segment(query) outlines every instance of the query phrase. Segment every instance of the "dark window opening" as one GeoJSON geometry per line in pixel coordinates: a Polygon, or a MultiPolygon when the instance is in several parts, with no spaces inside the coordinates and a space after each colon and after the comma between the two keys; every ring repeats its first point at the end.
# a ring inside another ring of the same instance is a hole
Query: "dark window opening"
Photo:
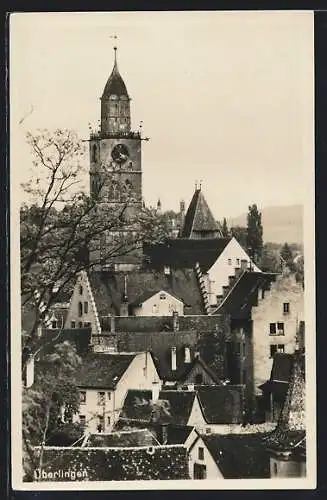
{"type": "Polygon", "coordinates": [[[88,312],[88,303],[86,300],[84,303],[84,313],[87,314],[88,312]]]}
{"type": "Polygon", "coordinates": [[[80,423],[83,427],[86,425],[86,417],[84,415],[80,415],[79,417],[80,423]]]}
{"type": "Polygon", "coordinates": [[[79,328],[83,328],[83,322],[80,321],[79,324],[79,328]]]}
{"type": "Polygon", "coordinates": [[[276,333],[276,323],[270,323],[270,335],[275,335],[276,333]]]}
{"type": "Polygon", "coordinates": [[[76,321],[71,321],[71,328],[74,329],[76,328],[76,321]]]}
{"type": "Polygon", "coordinates": [[[95,162],[97,161],[97,148],[96,144],[93,144],[92,149],[92,162],[96,163],[95,162]]]}
{"type": "Polygon", "coordinates": [[[195,463],[194,466],[194,479],[206,479],[207,474],[206,467],[205,465],[195,463]]]}
{"type": "Polygon", "coordinates": [[[78,305],[78,315],[81,316],[83,315],[83,306],[82,302],[79,302],[78,305]]]}
{"type": "Polygon", "coordinates": [[[200,460],[204,460],[204,448],[200,447],[198,449],[198,459],[200,460]]]}
{"type": "Polygon", "coordinates": [[[279,335],[284,335],[284,323],[282,322],[278,322],[277,325],[277,330],[279,335]]]}
{"type": "Polygon", "coordinates": [[[288,314],[290,311],[290,304],[288,302],[284,302],[286,303],[283,303],[283,312],[284,314],[288,314]]]}
{"type": "Polygon", "coordinates": [[[277,345],[270,345],[270,358],[273,358],[277,351],[277,345]]]}
{"type": "Polygon", "coordinates": [[[83,287],[81,284],[79,287],[79,294],[82,295],[83,293],[83,287]]]}

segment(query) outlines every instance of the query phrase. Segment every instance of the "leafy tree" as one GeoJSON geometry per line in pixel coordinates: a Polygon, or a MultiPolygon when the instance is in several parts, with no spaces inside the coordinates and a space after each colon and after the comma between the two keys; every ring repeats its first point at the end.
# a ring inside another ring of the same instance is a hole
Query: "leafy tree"
{"type": "Polygon", "coordinates": [[[59,129],[52,133],[46,130],[34,134],[28,133],[27,138],[34,159],[30,177],[22,186],[29,201],[21,207],[20,217],[21,221],[21,279],[22,307],[26,306],[35,311],[35,318],[30,331],[26,333],[25,342],[32,345],[39,325],[45,313],[56,300],[57,296],[73,281],[79,271],[90,269],[104,262],[109,263],[114,261],[116,257],[132,252],[141,247],[144,241],[161,241],[166,234],[165,225],[153,209],[141,208],[136,220],[128,216],[129,205],[134,201],[131,192],[122,192],[119,204],[99,203],[102,191],[108,181],[107,175],[97,181],[97,190],[90,196],[84,193],[81,180],[83,169],[80,162],[83,151],[81,142],[73,132],[59,129]],[[89,252],[93,255],[92,263],[89,258],[89,252]],[[34,293],[38,291],[36,300],[34,293]]]}
{"type": "Polygon", "coordinates": [[[204,333],[202,333],[198,340],[196,347],[201,357],[206,364],[216,373],[218,378],[223,379],[225,378],[225,372],[224,365],[225,367],[224,354],[224,344],[223,333],[218,327],[214,330],[210,330],[204,333]]]}
{"type": "Polygon", "coordinates": [[[43,449],[48,440],[60,430],[65,430],[65,422],[71,423],[73,416],[79,410],[79,393],[75,384],[74,376],[81,363],[81,359],[77,354],[74,346],[67,341],[54,345],[52,352],[43,355],[37,365],[35,376],[35,381],[32,387],[23,389],[23,414],[22,423],[24,458],[24,468],[27,475],[31,476],[36,469],[42,470],[43,464],[43,449]],[[34,445],[40,445],[40,453],[37,459],[33,449],[34,445]]]}
{"type": "Polygon", "coordinates": [[[287,265],[288,264],[292,262],[293,262],[293,253],[291,248],[289,244],[285,242],[281,249],[280,254],[280,255],[287,265]]]}
{"type": "Polygon", "coordinates": [[[232,236],[234,237],[243,248],[245,250],[247,250],[247,229],[246,227],[238,226],[233,226],[230,231],[232,236]]]}
{"type": "Polygon", "coordinates": [[[262,271],[267,272],[277,273],[280,272],[281,268],[280,263],[278,256],[278,252],[276,252],[272,246],[268,243],[266,243],[263,247],[261,256],[260,265],[262,271]]]}
{"type": "Polygon", "coordinates": [[[263,245],[263,230],[261,218],[261,213],[259,212],[256,203],[248,207],[249,209],[247,217],[247,231],[246,244],[247,248],[250,253],[250,257],[255,261],[253,262],[259,262],[262,253],[263,245]]]}
{"type": "Polygon", "coordinates": [[[297,282],[302,284],[303,290],[304,288],[304,259],[302,255],[301,258],[298,259],[295,265],[295,274],[296,280],[297,282]]]}
{"type": "Polygon", "coordinates": [[[222,233],[223,237],[228,237],[229,235],[229,231],[226,218],[224,216],[222,227],[222,233]]]}

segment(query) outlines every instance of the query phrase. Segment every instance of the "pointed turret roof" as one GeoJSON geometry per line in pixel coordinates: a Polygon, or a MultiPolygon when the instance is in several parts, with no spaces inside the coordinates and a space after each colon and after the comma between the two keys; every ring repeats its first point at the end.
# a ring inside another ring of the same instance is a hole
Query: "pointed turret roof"
{"type": "Polygon", "coordinates": [[[120,74],[118,69],[117,58],[117,49],[118,48],[114,47],[114,65],[110,76],[106,84],[103,92],[102,99],[107,98],[111,95],[115,95],[118,97],[124,96],[129,97],[125,83],[120,74]]]}
{"type": "Polygon", "coordinates": [[[211,211],[200,188],[196,188],[185,217],[184,225],[181,231],[180,237],[185,238],[217,238],[222,237],[222,232],[211,211]]]}
{"type": "Polygon", "coordinates": [[[300,444],[305,438],[305,371],[304,355],[300,352],[295,352],[293,356],[293,366],[285,401],[276,428],[267,439],[267,443],[270,448],[281,450],[291,450],[300,444]]]}

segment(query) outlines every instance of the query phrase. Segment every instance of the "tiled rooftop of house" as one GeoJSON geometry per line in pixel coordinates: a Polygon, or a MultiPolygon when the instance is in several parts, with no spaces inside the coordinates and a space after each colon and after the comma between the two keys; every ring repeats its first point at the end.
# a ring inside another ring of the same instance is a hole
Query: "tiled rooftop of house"
{"type": "Polygon", "coordinates": [[[135,358],[136,354],[106,354],[99,353],[95,354],[90,354],[84,358],[82,368],[76,373],[76,383],[79,387],[92,388],[103,388],[114,389],[124,373],[135,358]]]}
{"type": "Polygon", "coordinates": [[[215,312],[216,313],[224,312],[234,318],[234,319],[249,318],[251,314],[252,307],[257,305],[259,288],[269,289],[271,282],[276,279],[276,274],[259,272],[245,271],[239,278],[224,299],[215,312]]]}
{"type": "Polygon", "coordinates": [[[244,403],[243,399],[244,395],[244,386],[221,385],[219,386],[200,386],[195,388],[198,395],[199,402],[205,418],[206,422],[210,424],[239,424],[243,422],[243,417],[244,403]]]}
{"type": "Polygon", "coordinates": [[[204,305],[196,275],[194,269],[181,269],[175,270],[171,269],[171,274],[167,275],[162,271],[137,271],[128,273],[103,271],[103,272],[94,271],[89,273],[89,277],[99,317],[111,314],[119,315],[120,308],[125,291],[129,305],[138,300],[143,295],[144,291],[156,293],[159,290],[164,290],[179,298],[184,302],[184,314],[205,314],[204,305]]]}

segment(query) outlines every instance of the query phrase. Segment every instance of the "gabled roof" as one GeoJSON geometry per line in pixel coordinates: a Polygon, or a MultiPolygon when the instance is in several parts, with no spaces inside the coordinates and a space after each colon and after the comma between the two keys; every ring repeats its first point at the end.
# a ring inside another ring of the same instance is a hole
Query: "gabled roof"
{"type": "MultiPolygon", "coordinates": [[[[291,376],[293,368],[294,358],[294,354],[280,353],[276,353],[274,356],[270,379],[259,387],[261,390],[271,392],[278,400],[284,401],[288,390],[289,383],[291,376]]],[[[304,355],[302,355],[299,360],[301,367],[302,373],[305,378],[305,362],[304,355]]]]}
{"type": "Polygon", "coordinates": [[[196,189],[187,211],[186,214],[184,224],[180,236],[183,238],[193,238],[202,237],[215,238],[222,237],[222,232],[211,211],[202,193],[201,189],[196,189]]]}
{"type": "Polygon", "coordinates": [[[253,434],[234,434],[222,435],[214,434],[201,436],[204,442],[209,450],[225,479],[233,479],[266,478],[270,478],[270,470],[269,457],[266,450],[266,446],[263,438],[267,434],[259,433],[253,434]]]}
{"type": "Polygon", "coordinates": [[[137,354],[113,354],[101,353],[93,354],[93,353],[84,358],[82,367],[78,372],[76,376],[76,385],[82,388],[93,388],[114,389],[134,359],[137,354]]]}
{"type": "Polygon", "coordinates": [[[146,446],[158,445],[159,443],[153,434],[149,429],[144,428],[142,429],[137,429],[128,431],[107,433],[108,434],[102,433],[90,434],[87,439],[83,446],[90,447],[123,447],[146,446]]]}
{"type": "Polygon", "coordinates": [[[130,305],[135,306],[139,306],[158,293],[162,292],[167,294],[171,296],[177,300],[181,302],[184,302],[178,297],[177,297],[167,290],[159,289],[155,291],[146,291],[133,301],[130,305]]]}
{"type": "MultiPolygon", "coordinates": [[[[39,481],[54,481],[53,471],[67,471],[72,468],[72,464],[77,463],[81,464],[81,472],[87,470],[86,481],[114,481],[141,480],[166,480],[189,479],[188,462],[188,456],[187,449],[182,445],[172,445],[168,446],[107,448],[68,447],[62,448],[45,446],[43,451],[44,461],[44,466],[43,470],[47,473],[45,478],[41,477],[39,481]]],[[[68,481],[63,474],[54,480],[58,481],[68,481]]],[[[39,452],[35,448],[35,453],[39,452]]]]}
{"type": "Polygon", "coordinates": [[[177,270],[171,270],[171,274],[167,275],[162,271],[135,271],[127,273],[121,272],[99,271],[93,271],[89,273],[89,278],[99,317],[108,315],[110,313],[119,314],[120,308],[125,290],[125,275],[126,277],[126,287],[128,302],[132,303],[136,300],[143,294],[145,290],[150,293],[154,293],[161,289],[178,297],[184,302],[184,314],[205,314],[204,305],[195,271],[192,269],[181,269],[177,270]]]}
{"type": "Polygon", "coordinates": [[[217,260],[231,240],[229,237],[223,238],[199,239],[180,238],[168,239],[163,243],[154,245],[147,245],[143,247],[144,254],[149,258],[152,267],[156,268],[160,268],[166,265],[176,269],[189,268],[194,268],[197,262],[203,272],[207,272],[217,260]]]}
{"type": "Polygon", "coordinates": [[[221,385],[219,386],[198,386],[196,389],[200,405],[206,421],[209,424],[238,424],[243,422],[243,415],[244,403],[243,399],[244,391],[244,386],[221,385]]]}
{"type": "MultiPolygon", "coordinates": [[[[182,425],[187,425],[193,406],[194,400],[196,396],[195,392],[188,391],[168,390],[162,390],[159,394],[159,406],[162,401],[162,411],[157,416],[159,423],[172,423],[182,425]]],[[[149,422],[151,421],[153,408],[151,403],[152,397],[152,390],[129,390],[126,396],[121,414],[121,418],[149,422]]]]}
{"type": "Polygon", "coordinates": [[[253,306],[257,305],[259,287],[268,290],[272,281],[276,280],[276,274],[259,272],[245,271],[238,279],[225,298],[213,314],[221,313],[223,312],[230,315],[234,319],[243,319],[250,318],[252,309],[253,306]]]}
{"type": "Polygon", "coordinates": [[[212,379],[216,384],[217,384],[221,383],[217,375],[204,361],[200,356],[196,356],[191,363],[186,364],[185,367],[184,373],[181,374],[178,380],[182,382],[186,380],[190,373],[196,365],[200,366],[212,379]]]}

